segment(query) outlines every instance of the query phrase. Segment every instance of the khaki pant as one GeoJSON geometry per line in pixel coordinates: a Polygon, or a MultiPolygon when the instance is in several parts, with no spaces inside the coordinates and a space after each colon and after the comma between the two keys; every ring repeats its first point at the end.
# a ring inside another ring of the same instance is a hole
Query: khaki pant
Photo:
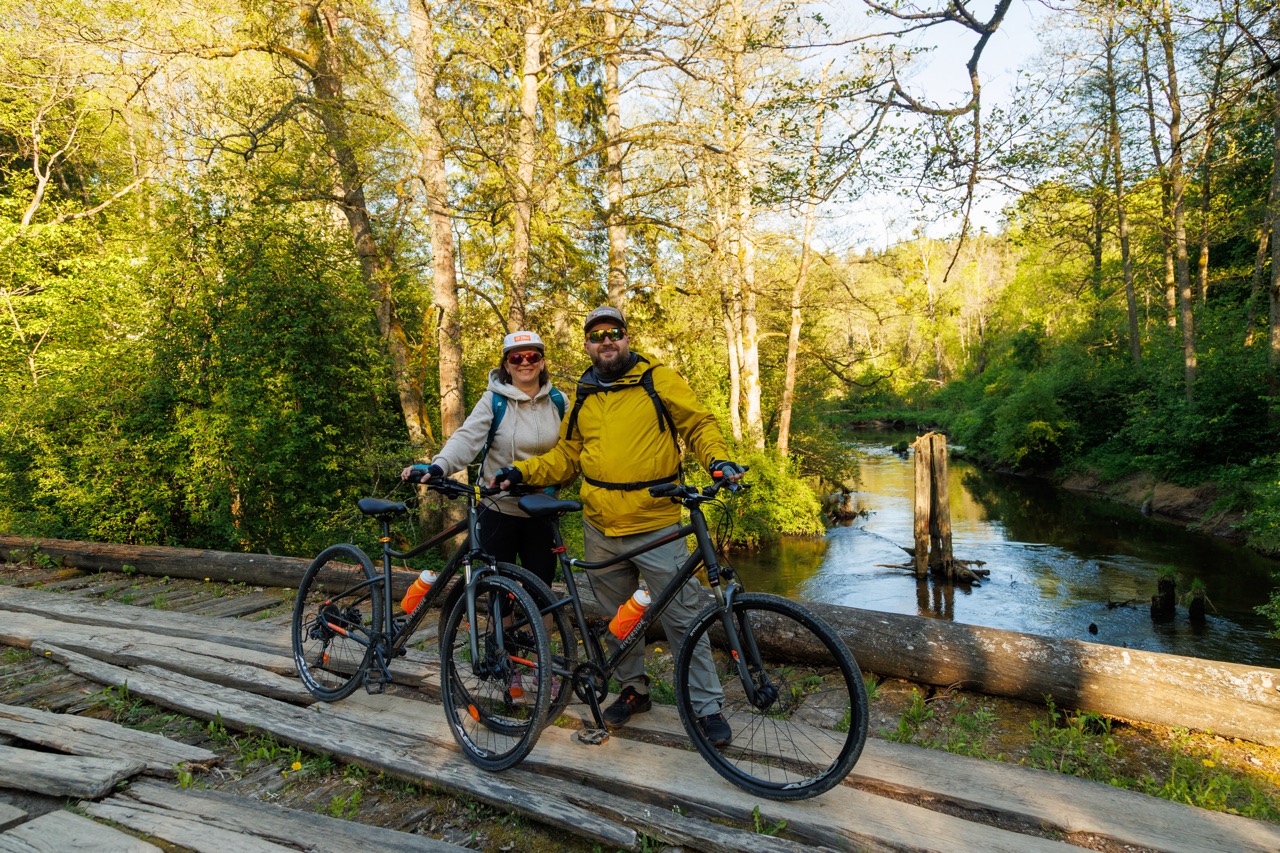
{"type": "MultiPolygon", "coordinates": [[[[639,578],[643,577],[654,599],[675,576],[690,553],[685,541],[680,539],[636,556],[629,560],[603,569],[586,571],[587,577],[594,595],[606,614],[613,614],[639,588],[639,578]]],[[[723,704],[723,692],[716,677],[707,638],[704,633],[693,656],[689,679],[690,696],[695,715],[699,717],[719,712],[723,704]]],[[[588,522],[584,522],[584,557],[587,562],[599,562],[642,546],[675,531],[679,525],[672,525],[658,530],[618,537],[608,537],[588,522]]],[[[700,608],[699,581],[691,577],[664,611],[661,621],[673,654],[678,651],[700,608]]],[[[641,694],[649,693],[648,680],[644,673],[643,646],[636,646],[619,663],[614,675],[622,687],[631,687],[641,694]]],[[[606,640],[611,655],[620,643],[607,631],[606,640]]]]}

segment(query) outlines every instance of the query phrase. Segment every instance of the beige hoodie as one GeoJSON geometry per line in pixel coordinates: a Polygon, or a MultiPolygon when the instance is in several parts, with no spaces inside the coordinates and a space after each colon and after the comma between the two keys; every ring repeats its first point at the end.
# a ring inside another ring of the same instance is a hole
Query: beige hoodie
{"type": "MultiPolygon", "coordinates": [[[[480,482],[487,484],[495,471],[517,460],[522,460],[545,452],[555,445],[559,435],[561,416],[550,396],[551,384],[543,384],[532,399],[513,384],[500,382],[497,369],[490,371],[488,387],[461,427],[454,432],[431,462],[439,467],[448,475],[461,470],[473,462],[484,445],[493,417],[492,395],[501,395],[508,401],[506,410],[480,472],[480,482]]],[[[506,514],[526,516],[518,507],[516,498],[505,496],[496,499],[496,508],[506,514]]]]}

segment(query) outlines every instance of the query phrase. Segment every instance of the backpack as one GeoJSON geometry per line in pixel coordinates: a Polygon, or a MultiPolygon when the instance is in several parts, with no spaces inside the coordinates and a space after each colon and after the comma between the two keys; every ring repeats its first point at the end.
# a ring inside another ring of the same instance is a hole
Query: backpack
{"type": "MultiPolygon", "coordinates": [[[[578,414],[586,398],[594,394],[628,390],[639,387],[647,393],[654,405],[658,422],[659,432],[669,431],[678,460],[682,455],[674,419],[656,391],[652,374],[654,367],[650,366],[641,374],[638,385],[602,386],[584,384],[581,378],[576,387],[574,405],[570,413],[565,438],[571,438],[577,425],[578,414]]],[[[651,481],[631,483],[615,483],[596,480],[582,475],[586,481],[600,487],[619,490],[635,490],[665,483],[678,479],[682,480],[682,472],[678,471],[669,477],[651,481]]],[[[640,362],[649,363],[644,357],[640,356],[640,362]]]]}
{"type": "MultiPolygon", "coordinates": [[[[496,394],[491,394],[492,418],[486,439],[478,457],[478,463],[482,468],[498,429],[507,409],[508,401],[506,397],[496,394]]],[[[558,389],[551,387],[549,395],[563,421],[566,408],[566,401],[564,396],[558,389]]]]}

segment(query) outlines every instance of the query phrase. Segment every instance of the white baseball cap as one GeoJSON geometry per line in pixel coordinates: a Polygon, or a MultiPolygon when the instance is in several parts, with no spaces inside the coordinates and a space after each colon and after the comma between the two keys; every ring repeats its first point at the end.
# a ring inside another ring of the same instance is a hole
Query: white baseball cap
{"type": "Polygon", "coordinates": [[[513,350],[534,349],[545,354],[545,348],[542,340],[536,332],[522,330],[509,333],[504,337],[502,354],[504,358],[513,350]]]}

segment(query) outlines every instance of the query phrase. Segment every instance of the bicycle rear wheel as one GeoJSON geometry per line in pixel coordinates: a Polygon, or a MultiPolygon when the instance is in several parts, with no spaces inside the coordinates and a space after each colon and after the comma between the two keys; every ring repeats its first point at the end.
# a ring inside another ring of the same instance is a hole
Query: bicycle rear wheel
{"type": "Polygon", "coordinates": [[[383,617],[382,586],[367,555],[354,545],[339,544],[330,547],[317,556],[305,573],[297,594],[292,621],[292,644],[295,663],[305,687],[322,701],[335,701],[346,697],[363,683],[373,637],[382,630],[383,617]]]}
{"type": "Polygon", "coordinates": [[[468,618],[466,594],[456,598],[441,637],[441,701],[451,731],[467,758],[480,767],[492,771],[505,770],[522,760],[535,745],[544,723],[549,702],[550,645],[538,606],[517,581],[491,573],[474,581],[476,609],[474,623],[468,618]],[[473,657],[473,638],[477,647],[473,657]]]}
{"type": "Polygon", "coordinates": [[[715,605],[700,614],[681,647],[675,667],[676,697],[681,719],[696,748],[721,776],[758,796],[781,800],[811,798],[839,784],[860,756],[868,729],[866,689],[859,669],[845,645],[830,627],[795,602],[771,595],[741,594],[733,601],[732,626],[740,645],[739,654],[752,690],[745,684],[738,664],[722,642],[712,642],[714,669],[725,694],[722,712],[733,733],[730,744],[716,748],[699,727],[689,688],[690,670],[698,640],[723,624],[723,614],[715,605]]]}

